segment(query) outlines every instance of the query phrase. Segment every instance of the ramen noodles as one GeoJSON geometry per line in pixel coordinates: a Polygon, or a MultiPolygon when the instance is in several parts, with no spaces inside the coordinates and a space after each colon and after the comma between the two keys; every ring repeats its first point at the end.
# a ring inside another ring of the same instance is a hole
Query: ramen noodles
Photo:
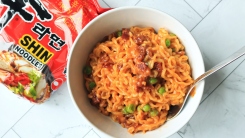
{"type": "Polygon", "coordinates": [[[188,56],[186,55],[185,48],[175,34],[168,32],[165,28],[160,28],[157,33],[150,27],[140,28],[142,27],[132,27],[130,28],[124,28],[106,37],[106,40],[99,43],[97,45],[89,56],[88,63],[84,68],[85,86],[89,92],[88,96],[91,100],[91,104],[97,107],[102,114],[109,116],[116,122],[122,125],[122,127],[127,128],[129,133],[144,132],[156,129],[165,123],[167,118],[168,113],[171,106],[182,104],[188,87],[193,81],[191,74],[191,68],[188,62],[188,56]]]}

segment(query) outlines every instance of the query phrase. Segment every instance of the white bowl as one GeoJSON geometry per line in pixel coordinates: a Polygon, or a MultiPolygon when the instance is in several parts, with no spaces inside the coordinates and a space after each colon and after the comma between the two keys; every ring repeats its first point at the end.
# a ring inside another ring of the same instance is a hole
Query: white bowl
{"type": "Polygon", "coordinates": [[[89,54],[95,45],[107,35],[121,28],[128,28],[132,26],[149,26],[157,30],[162,27],[177,35],[182,43],[186,47],[186,52],[189,58],[189,62],[191,66],[194,79],[205,72],[204,65],[201,53],[196,42],[188,30],[178,21],[165,13],[153,9],[142,7],[121,7],[109,11],[97,17],[88,24],[80,33],[74,43],[70,55],[69,53],[68,70],[68,88],[75,105],[81,114],[81,116],[87,120],[94,129],[98,130],[99,135],[110,137],[118,137],[128,138],[132,137],[137,138],[162,137],[167,137],[175,133],[185,125],[193,115],[199,104],[203,93],[204,85],[204,81],[199,84],[196,89],[196,93],[194,97],[191,97],[180,115],[173,119],[167,122],[158,129],[144,133],[137,133],[133,135],[128,133],[126,128],[121,127],[121,125],[111,120],[110,117],[104,115],[98,112],[96,108],[90,104],[84,84],[83,75],[82,71],[89,54]]]}

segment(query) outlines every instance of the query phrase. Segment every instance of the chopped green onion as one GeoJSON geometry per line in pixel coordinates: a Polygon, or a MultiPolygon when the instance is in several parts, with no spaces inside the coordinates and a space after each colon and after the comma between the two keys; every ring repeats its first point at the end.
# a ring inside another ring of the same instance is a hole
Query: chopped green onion
{"type": "Polygon", "coordinates": [[[150,84],[155,84],[159,81],[155,78],[150,78],[149,81],[150,84]]]}
{"type": "Polygon", "coordinates": [[[127,113],[133,113],[135,110],[135,105],[131,104],[127,106],[126,105],[126,109],[127,113]]]}
{"type": "Polygon", "coordinates": [[[125,106],[122,110],[123,115],[124,114],[128,114],[128,113],[125,106]]]}
{"type": "Polygon", "coordinates": [[[34,85],[32,83],[30,86],[29,93],[30,91],[30,96],[33,97],[37,96],[37,93],[34,85]]]}
{"type": "Polygon", "coordinates": [[[170,33],[170,36],[177,36],[173,33],[170,33]]]}
{"type": "Polygon", "coordinates": [[[121,30],[117,32],[117,36],[119,37],[122,36],[122,31],[121,30]]]}
{"type": "Polygon", "coordinates": [[[41,77],[40,73],[34,70],[31,70],[28,74],[28,76],[30,79],[34,87],[36,86],[36,85],[39,81],[41,77]]]}
{"type": "Polygon", "coordinates": [[[147,104],[143,106],[142,110],[146,112],[150,111],[151,109],[150,105],[148,104],[147,104]]]}
{"type": "Polygon", "coordinates": [[[171,44],[171,43],[169,39],[167,39],[166,38],[165,43],[168,48],[171,44]]]}
{"type": "Polygon", "coordinates": [[[155,109],[151,111],[150,112],[150,116],[153,117],[158,115],[158,111],[155,109]]]}
{"type": "Polygon", "coordinates": [[[162,94],[166,92],[165,88],[164,87],[160,87],[158,90],[158,93],[162,95],[162,94]]]}
{"type": "Polygon", "coordinates": [[[143,109],[139,106],[141,105],[137,106],[137,111],[141,111],[143,109]]]}
{"type": "Polygon", "coordinates": [[[92,72],[92,68],[89,66],[85,66],[83,72],[85,73],[83,74],[90,75],[92,72]]]}
{"type": "Polygon", "coordinates": [[[94,82],[90,82],[89,85],[90,90],[91,90],[96,87],[96,83],[94,82]]]}
{"type": "Polygon", "coordinates": [[[24,92],[24,88],[22,84],[19,82],[18,81],[18,86],[16,87],[10,87],[10,88],[13,92],[17,94],[22,93],[24,92]]]}

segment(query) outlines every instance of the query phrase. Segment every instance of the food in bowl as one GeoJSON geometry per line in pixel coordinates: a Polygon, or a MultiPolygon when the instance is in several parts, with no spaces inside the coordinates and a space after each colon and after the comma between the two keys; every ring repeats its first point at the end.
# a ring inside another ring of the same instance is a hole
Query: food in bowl
{"type": "Polygon", "coordinates": [[[167,117],[170,106],[180,105],[182,104],[188,87],[193,81],[191,69],[188,60],[188,56],[186,55],[185,48],[176,35],[161,27],[156,34],[155,30],[151,27],[140,27],[134,26],[129,28],[124,28],[108,36],[104,41],[97,44],[88,58],[87,64],[84,69],[85,86],[89,92],[88,96],[91,100],[91,104],[97,107],[102,114],[109,116],[116,122],[127,128],[129,133],[145,132],[156,129],[166,122],[167,117]]]}
{"type": "Polygon", "coordinates": [[[134,7],[122,7],[113,9],[95,18],[88,23],[79,34],[74,42],[71,50],[69,54],[67,73],[68,87],[69,92],[74,105],[80,114],[82,119],[87,122],[99,136],[103,137],[130,138],[138,138],[161,137],[168,137],[180,130],[190,119],[193,115],[198,107],[202,97],[204,86],[204,80],[197,85],[195,96],[188,98],[184,108],[178,116],[166,122],[157,129],[143,133],[134,133],[134,135],[128,133],[127,129],[123,128],[119,123],[115,123],[111,118],[100,113],[98,109],[91,105],[88,96],[88,92],[86,89],[82,70],[86,66],[89,55],[97,44],[99,42],[107,35],[121,28],[129,28],[133,26],[146,27],[153,27],[155,31],[158,31],[161,27],[168,31],[174,33],[185,47],[185,52],[188,57],[188,61],[191,68],[191,74],[194,79],[204,73],[204,65],[201,53],[199,47],[190,33],[180,22],[163,12],[151,8],[132,6],[134,7]]]}

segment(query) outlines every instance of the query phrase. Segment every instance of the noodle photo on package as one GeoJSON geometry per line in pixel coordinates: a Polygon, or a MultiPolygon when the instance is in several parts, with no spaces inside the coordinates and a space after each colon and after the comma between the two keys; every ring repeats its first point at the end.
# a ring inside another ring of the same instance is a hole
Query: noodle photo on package
{"type": "Polygon", "coordinates": [[[170,106],[181,105],[185,97],[186,91],[189,85],[193,83],[193,79],[191,73],[191,68],[188,61],[188,56],[186,55],[185,48],[181,43],[177,36],[163,28],[160,28],[157,33],[152,27],[136,27],[134,26],[130,28],[124,28],[113,33],[106,37],[102,42],[98,43],[90,54],[88,58],[87,64],[84,68],[83,72],[85,81],[85,85],[89,93],[88,97],[93,105],[103,114],[111,117],[113,121],[118,122],[122,127],[127,128],[129,133],[133,134],[139,132],[145,132],[156,129],[166,122],[167,117],[170,106]]]}

